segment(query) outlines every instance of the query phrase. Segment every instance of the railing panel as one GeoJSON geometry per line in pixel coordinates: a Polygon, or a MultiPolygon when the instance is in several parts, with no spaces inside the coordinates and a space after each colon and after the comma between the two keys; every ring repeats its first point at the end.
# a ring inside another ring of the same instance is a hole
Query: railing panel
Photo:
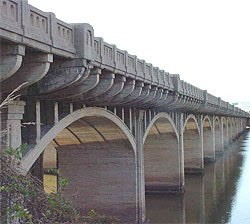
{"type": "Polygon", "coordinates": [[[7,30],[11,31],[18,34],[23,34],[22,25],[22,17],[21,19],[22,11],[22,1],[16,0],[0,0],[0,27],[2,27],[7,30]]]}
{"type": "Polygon", "coordinates": [[[42,11],[28,4],[26,8],[26,12],[23,16],[24,26],[24,36],[34,40],[39,41],[45,43],[49,45],[52,45],[51,36],[51,31],[50,14],[42,11]]]}

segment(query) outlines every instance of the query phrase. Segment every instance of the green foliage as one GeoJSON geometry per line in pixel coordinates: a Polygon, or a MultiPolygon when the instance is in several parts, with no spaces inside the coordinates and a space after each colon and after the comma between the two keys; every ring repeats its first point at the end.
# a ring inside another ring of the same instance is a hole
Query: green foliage
{"type": "Polygon", "coordinates": [[[61,193],[68,184],[68,180],[61,175],[58,169],[48,169],[47,172],[51,174],[56,174],[58,177],[58,192],[49,194],[45,193],[42,181],[38,179],[30,174],[24,176],[19,173],[20,169],[20,161],[22,157],[22,153],[25,148],[25,144],[17,149],[10,148],[2,153],[0,155],[1,166],[0,179],[0,195],[2,207],[1,208],[1,219],[5,216],[5,220],[7,220],[11,223],[16,223],[17,221],[21,224],[57,224],[61,223],[68,224],[78,223],[87,224],[115,224],[119,221],[111,216],[101,215],[92,210],[85,216],[80,216],[78,212],[71,204],[71,203],[64,198],[61,193]]]}
{"type": "Polygon", "coordinates": [[[26,147],[26,144],[24,144],[19,147],[15,149],[11,147],[4,151],[3,156],[6,158],[10,158],[14,157],[14,159],[17,159],[15,160],[20,161],[22,158],[23,153],[26,147]]]}

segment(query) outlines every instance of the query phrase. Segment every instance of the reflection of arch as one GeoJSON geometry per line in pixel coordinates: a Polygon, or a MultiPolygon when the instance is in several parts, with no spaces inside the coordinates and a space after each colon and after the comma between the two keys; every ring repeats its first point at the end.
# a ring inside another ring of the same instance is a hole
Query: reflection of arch
{"type": "Polygon", "coordinates": [[[154,124],[159,118],[164,118],[168,120],[168,121],[171,125],[175,133],[177,138],[179,139],[178,132],[174,122],[170,116],[166,113],[165,113],[161,112],[163,113],[158,113],[152,120],[148,126],[145,132],[143,139],[143,143],[144,143],[149,132],[151,128],[154,124]]]}
{"type": "Polygon", "coordinates": [[[47,146],[57,135],[60,132],[65,128],[75,121],[81,118],[89,116],[101,116],[108,119],[109,120],[116,124],[122,131],[128,139],[133,149],[135,154],[136,149],[136,145],[135,140],[128,128],[126,127],[119,117],[118,117],[112,113],[104,109],[100,108],[94,108],[90,107],[88,108],[80,109],[68,115],[61,120],[53,127],[46,133],[36,146],[29,151],[24,157],[22,161],[22,165],[23,169],[27,172],[31,167],[36,160],[44,150],[47,146]]]}
{"type": "Polygon", "coordinates": [[[179,153],[179,142],[178,133],[174,123],[170,116],[166,113],[158,113],[153,119],[150,123],[144,135],[143,141],[144,145],[144,156],[145,190],[150,193],[155,192],[178,192],[182,190],[182,180],[181,175],[184,171],[181,171],[181,157],[179,153]]]}
{"type": "Polygon", "coordinates": [[[203,153],[201,148],[201,144],[200,131],[198,123],[194,115],[190,114],[184,123],[183,130],[183,137],[184,157],[184,163],[185,173],[201,173],[203,168],[203,153]]]}

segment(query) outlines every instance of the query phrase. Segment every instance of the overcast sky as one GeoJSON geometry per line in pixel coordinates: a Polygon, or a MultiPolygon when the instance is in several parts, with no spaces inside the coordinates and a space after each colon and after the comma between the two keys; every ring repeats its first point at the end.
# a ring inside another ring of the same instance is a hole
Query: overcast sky
{"type": "Polygon", "coordinates": [[[175,74],[180,74],[182,79],[202,89],[206,89],[212,94],[220,97],[227,102],[250,101],[250,0],[244,0],[133,0],[29,0],[30,4],[44,11],[54,12],[58,18],[68,23],[89,23],[94,27],[95,35],[103,37],[105,41],[111,44],[115,44],[119,48],[125,50],[170,73],[175,74]]]}

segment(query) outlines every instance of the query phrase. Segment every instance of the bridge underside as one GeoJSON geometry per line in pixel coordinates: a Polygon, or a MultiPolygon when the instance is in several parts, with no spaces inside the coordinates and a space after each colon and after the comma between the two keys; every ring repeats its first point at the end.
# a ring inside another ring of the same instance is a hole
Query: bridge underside
{"type": "Polygon", "coordinates": [[[146,193],[169,193],[180,192],[183,183],[181,183],[181,172],[179,150],[179,145],[177,135],[169,121],[165,118],[159,118],[150,129],[144,144],[144,155],[145,177],[145,187],[146,193]]]}
{"type": "Polygon", "coordinates": [[[204,122],[203,123],[203,144],[204,158],[204,162],[211,162],[215,160],[214,143],[214,139],[213,141],[214,135],[213,137],[213,132],[211,124],[211,122],[209,122],[208,118],[205,118],[204,122]]]}
{"type": "Polygon", "coordinates": [[[201,146],[201,142],[200,133],[198,129],[198,127],[194,119],[190,118],[187,122],[185,127],[184,128],[183,136],[184,146],[184,165],[185,173],[202,173],[203,167],[203,160],[201,146]]]}
{"type": "Polygon", "coordinates": [[[62,176],[68,179],[69,183],[63,193],[73,204],[77,208],[84,214],[89,210],[93,209],[100,213],[109,214],[115,216],[124,221],[134,223],[136,219],[136,167],[134,150],[126,137],[118,127],[113,122],[101,117],[86,117],[76,121],[60,132],[49,146],[45,150],[43,162],[45,174],[45,185],[49,184],[46,180],[46,172],[51,168],[55,168],[59,169],[62,176]]]}

